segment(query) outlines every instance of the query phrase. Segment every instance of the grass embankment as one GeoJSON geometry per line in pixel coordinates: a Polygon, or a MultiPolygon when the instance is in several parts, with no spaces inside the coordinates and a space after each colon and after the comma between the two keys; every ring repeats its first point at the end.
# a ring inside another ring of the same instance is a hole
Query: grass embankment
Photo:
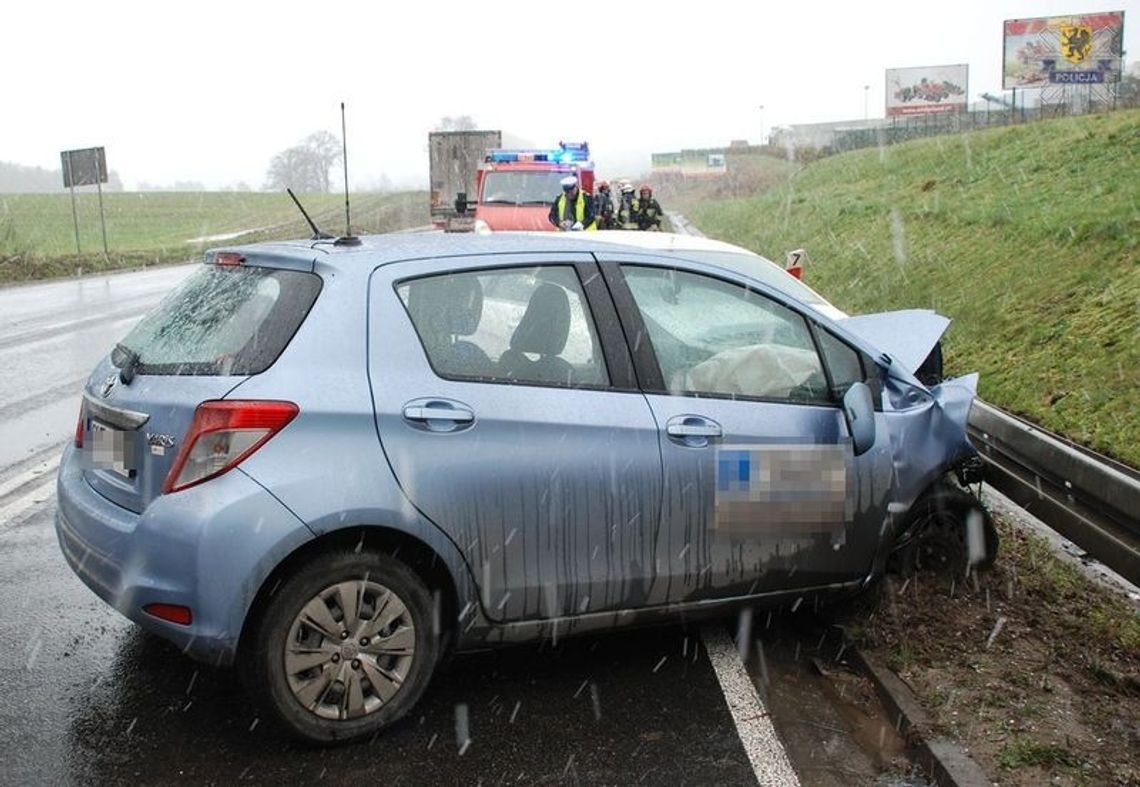
{"type": "Polygon", "coordinates": [[[1137,784],[1140,777],[1140,618],[1135,607],[1116,594],[1094,584],[1070,562],[1057,556],[1049,543],[1019,527],[999,520],[1002,549],[998,564],[969,581],[925,574],[887,578],[878,605],[848,621],[847,629],[864,650],[878,655],[916,691],[929,713],[937,735],[947,735],[963,743],[995,783],[1021,785],[1137,784]]]}
{"type": "MultiPolygon", "coordinates": [[[[949,372],[980,371],[981,397],[1136,466],[1140,466],[1140,175],[1140,111],[1131,110],[922,140],[891,147],[858,151],[817,161],[746,199],[703,199],[688,215],[708,235],[746,246],[780,262],[789,248],[806,247],[811,259],[805,279],[843,309],[860,313],[911,307],[931,307],[954,319],[945,344],[949,372]]],[[[787,162],[771,160],[780,175],[787,162]]]]}
{"type": "MultiPolygon", "coordinates": [[[[80,241],[83,254],[77,254],[70,196],[66,194],[0,195],[0,283],[73,275],[80,270],[90,272],[184,261],[198,255],[202,250],[219,245],[283,238],[307,237],[312,233],[292,202],[285,193],[225,192],[178,193],[171,192],[104,193],[109,256],[104,258],[97,197],[93,192],[77,195],[80,241]],[[233,238],[209,240],[209,236],[236,234],[233,238]]],[[[365,193],[352,196],[353,230],[359,232],[383,232],[428,223],[427,195],[419,192],[394,194],[365,193]]],[[[305,194],[298,197],[319,227],[331,234],[344,228],[343,194],[305,194]]]]}

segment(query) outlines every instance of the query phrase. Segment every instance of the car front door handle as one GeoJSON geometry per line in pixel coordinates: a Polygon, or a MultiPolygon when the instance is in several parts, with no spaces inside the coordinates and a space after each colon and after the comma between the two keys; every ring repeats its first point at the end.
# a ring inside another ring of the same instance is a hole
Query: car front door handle
{"type": "Polygon", "coordinates": [[[681,415],[669,419],[666,426],[666,432],[672,438],[677,439],[685,445],[691,447],[703,447],[707,445],[710,438],[720,438],[723,434],[723,430],[719,423],[705,417],[696,415],[681,415]]]}

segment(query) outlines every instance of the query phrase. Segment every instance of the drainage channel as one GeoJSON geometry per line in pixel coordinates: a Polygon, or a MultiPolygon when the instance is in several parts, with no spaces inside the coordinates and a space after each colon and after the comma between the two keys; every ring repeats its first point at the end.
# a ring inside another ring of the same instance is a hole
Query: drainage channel
{"type": "Polygon", "coordinates": [[[931,787],[935,783],[926,779],[907,757],[907,742],[895,721],[879,699],[871,681],[848,665],[845,657],[849,652],[838,637],[830,634],[812,614],[773,611],[741,614],[735,638],[746,668],[757,689],[801,782],[822,787],[848,787],[852,785],[873,785],[877,787],[931,787]]]}

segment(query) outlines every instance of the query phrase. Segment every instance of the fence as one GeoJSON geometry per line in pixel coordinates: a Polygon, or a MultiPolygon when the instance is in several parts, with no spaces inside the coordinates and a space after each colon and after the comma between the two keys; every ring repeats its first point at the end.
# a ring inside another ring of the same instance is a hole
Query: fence
{"type": "Polygon", "coordinates": [[[774,152],[782,157],[792,150],[796,161],[806,161],[835,153],[908,141],[914,139],[965,132],[997,126],[1004,126],[1119,109],[1140,107],[1140,81],[1130,76],[1121,81],[1118,88],[1100,100],[1077,101],[1066,95],[1063,100],[1043,101],[1030,106],[1006,107],[990,104],[961,113],[913,115],[874,120],[796,126],[772,132],[771,146],[780,150],[774,152]]]}

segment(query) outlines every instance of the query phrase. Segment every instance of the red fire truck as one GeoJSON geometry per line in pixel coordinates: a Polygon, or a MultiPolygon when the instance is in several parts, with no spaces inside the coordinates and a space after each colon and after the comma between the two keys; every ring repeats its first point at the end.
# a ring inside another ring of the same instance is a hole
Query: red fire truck
{"type": "Polygon", "coordinates": [[[594,169],[586,142],[578,143],[561,143],[557,149],[535,150],[497,149],[489,151],[477,175],[477,200],[474,211],[476,229],[503,230],[554,230],[548,219],[551,202],[561,193],[560,180],[569,174],[578,176],[580,188],[588,195],[593,193],[594,169]]]}
{"type": "MultiPolygon", "coordinates": [[[[580,188],[587,194],[593,194],[594,168],[587,143],[560,142],[558,148],[542,149],[491,148],[487,150],[475,173],[475,191],[472,196],[459,188],[447,189],[446,182],[454,180],[459,184],[470,181],[470,171],[459,173],[453,162],[459,158],[442,147],[438,158],[433,149],[432,162],[433,219],[437,225],[451,231],[554,230],[548,219],[551,202],[561,193],[560,180],[568,174],[578,176],[580,188]],[[438,195],[455,193],[454,206],[445,206],[438,195]]],[[[462,132],[452,132],[446,138],[441,135],[434,145],[470,147],[462,132]]],[[[488,132],[465,132],[474,135],[488,132]]]]}

